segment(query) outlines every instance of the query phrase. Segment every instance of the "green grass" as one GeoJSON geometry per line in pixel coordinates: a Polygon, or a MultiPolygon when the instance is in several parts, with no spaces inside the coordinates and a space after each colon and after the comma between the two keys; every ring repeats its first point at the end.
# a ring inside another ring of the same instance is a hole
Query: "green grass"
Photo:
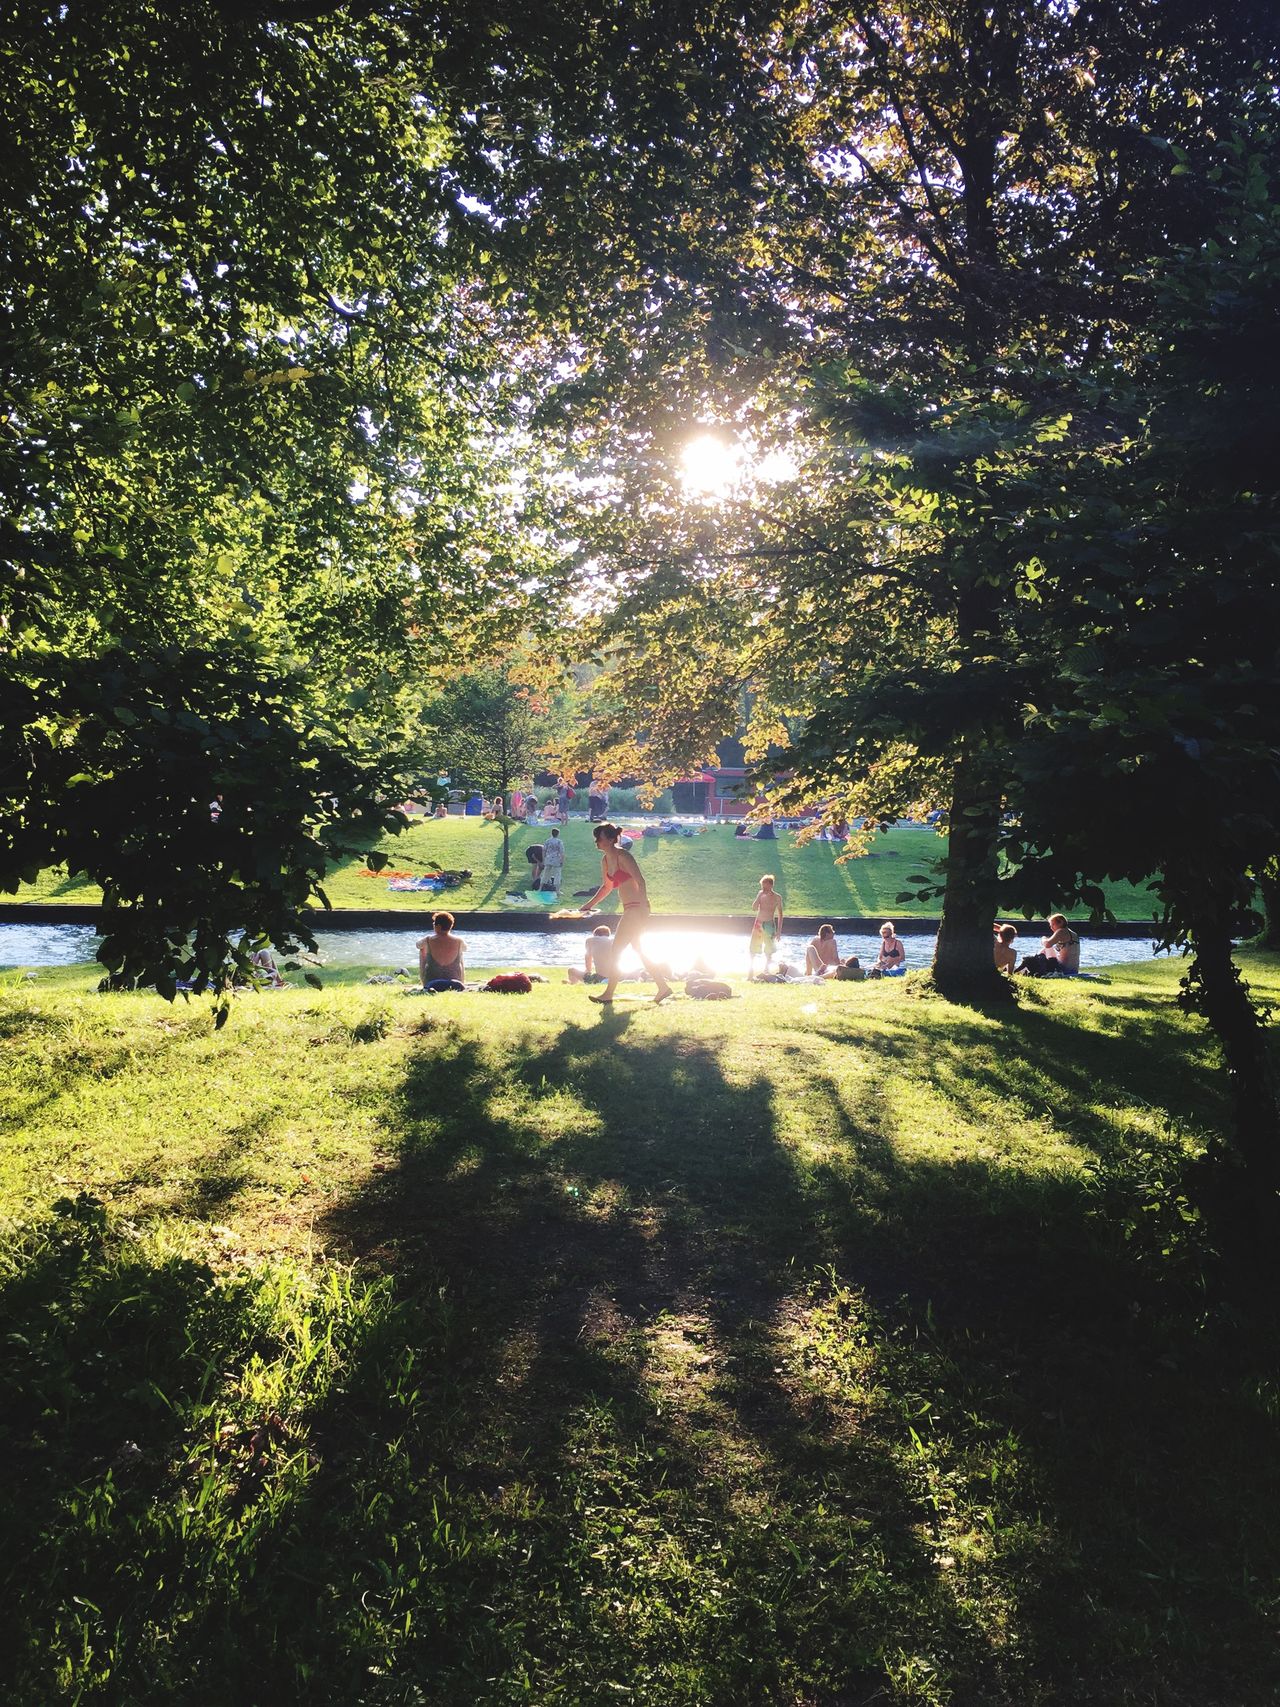
{"type": "MultiPolygon", "coordinates": [[[[778,842],[735,841],[731,828],[718,827],[692,838],[665,837],[635,842],[655,911],[666,913],[749,912],[761,873],[773,872],[791,913],[894,918],[937,914],[938,902],[899,904],[896,900],[945,848],[945,842],[927,827],[901,826],[877,838],[869,855],[837,864],[838,847],[814,842],[801,848],[789,832],[780,832],[778,842]]],[[[518,829],[511,836],[512,875],[502,878],[500,831],[478,819],[455,819],[418,825],[386,843],[396,869],[421,871],[430,863],[474,873],[472,879],[436,901],[429,894],[389,892],[385,878],[368,876],[355,861],[333,872],[325,885],[334,907],[385,908],[419,915],[433,906],[447,905],[459,910],[511,910],[506,894],[527,882],[526,844],[547,834],[518,829]]],[[[566,843],[565,893],[594,886],[599,880],[599,860],[587,822],[572,822],[561,832],[566,843]]],[[[97,901],[98,890],[52,873],[22,891],[19,900],[97,901]]],[[[1119,919],[1148,920],[1153,914],[1152,897],[1144,888],[1118,883],[1107,888],[1109,906],[1119,919]]]]}
{"type": "MultiPolygon", "coordinates": [[[[1223,1117],[1221,1076],[1203,1032],[1171,1005],[1176,966],[1129,968],[1101,984],[1036,989],[1000,1020],[921,995],[917,984],[741,989],[733,1003],[598,1008],[558,980],[527,997],[414,998],[346,979],[237,1001],[230,1027],[214,1035],[208,1005],[95,993],[83,967],[0,988],[0,1210],[10,1222],[0,1283],[0,1502],[13,1701],[404,1703],[960,1704],[1254,1707],[1280,1690],[1274,1616],[1280,1582],[1274,1354],[1208,1303],[1201,1232],[1163,1182],[1223,1117]]],[[[1254,986],[1280,993],[1278,961],[1252,958],[1254,986]]]]}

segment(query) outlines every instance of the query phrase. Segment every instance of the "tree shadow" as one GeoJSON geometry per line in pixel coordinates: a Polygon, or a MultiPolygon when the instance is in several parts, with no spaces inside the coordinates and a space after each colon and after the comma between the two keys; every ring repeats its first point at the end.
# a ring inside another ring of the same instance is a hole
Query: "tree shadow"
{"type": "MultiPolygon", "coordinates": [[[[895,1065],[906,1061],[915,1079],[933,1086],[941,1097],[977,1127],[998,1122],[1002,1108],[1019,1117],[1043,1115],[1081,1147],[1105,1155],[1114,1151],[1120,1134],[1098,1120],[1098,1107],[1113,1106],[1122,1122],[1125,1108],[1146,1107],[1168,1130],[1211,1126],[1223,1113],[1214,1041],[1205,1028],[1188,1019],[1178,1078],[1170,1083],[1168,1035],[1170,1003],[1163,997],[1111,996],[1099,991],[1093,1002],[1088,1030],[1051,1005],[1025,1004],[995,1012],[961,1008],[939,997],[935,1001],[946,1022],[938,1026],[926,1055],[910,1037],[876,1036],[869,1046],[895,1065]]],[[[848,1033],[833,1021],[809,1028],[832,1043],[848,1043],[848,1033]]],[[[882,1017],[891,1028],[896,1018],[887,1013],[882,1017]]]]}
{"type": "MultiPolygon", "coordinates": [[[[814,1700],[870,1701],[883,1687],[883,1667],[873,1659],[896,1635],[878,1628],[883,1606],[858,1599],[855,1575],[829,1589],[844,1609],[817,1634],[803,1605],[764,1607],[760,1583],[795,1566],[737,1507],[741,1498],[785,1500],[792,1547],[835,1560],[844,1517],[807,1518],[800,1500],[843,1474],[875,1518],[876,1549],[929,1605],[929,1625],[984,1672],[987,1646],[947,1588],[921,1535],[919,1502],[877,1440],[823,1442],[797,1417],[798,1385],[778,1372],[798,1273],[828,1253],[774,1131],[769,1080],[728,1081],[711,1046],[638,1038],[627,1011],[609,1011],[512,1063],[497,1063],[473,1041],[438,1040],[415,1056],[403,1090],[404,1140],[398,1165],[337,1210],[324,1231],[403,1278],[444,1289],[469,1330],[461,1448],[447,1465],[451,1483],[482,1495],[515,1483],[557,1506],[559,1569],[582,1551],[593,1524],[564,1505],[563,1490],[600,1469],[602,1431],[624,1457],[643,1456],[652,1479],[634,1496],[646,1507],[666,1496],[696,1510],[691,1527],[708,1526],[753,1560],[741,1593],[728,1595],[724,1616],[772,1625],[774,1642],[701,1652],[709,1700],[780,1699],[785,1669],[801,1665],[841,1680],[814,1700]]],[[[584,1654],[617,1679],[666,1664],[662,1645],[584,1613],[554,1653],[554,1676],[584,1654]]],[[[485,1594],[510,1602],[512,1583],[494,1581],[485,1594]]],[[[511,1664],[511,1654],[488,1652],[484,1665],[511,1664]]],[[[895,1639],[906,1643],[915,1607],[895,1639]]]]}
{"type": "MultiPolygon", "coordinates": [[[[896,1695],[1003,1707],[1034,1700],[1264,1702],[1278,1681],[1265,1608],[1279,1560],[1269,1520],[1278,1475],[1258,1349],[1212,1340],[1146,1294],[1077,1180],[999,1160],[924,1160],[906,1144],[894,1091],[907,1040],[892,1030],[859,1038],[866,1074],[841,1084],[799,1030],[783,1047],[799,1072],[771,1073],[717,1034],[653,1035],[644,1009],[614,1008],[546,1037],[535,1017],[509,1050],[433,1020],[414,1040],[397,1094],[395,1160],[358,1181],[318,1229],[384,1287],[377,1309],[311,1301],[312,1325],[263,1318],[260,1293],[175,1258],[102,1274],[51,1251],[1,1298],[11,1389],[22,1390],[3,1511],[35,1568],[19,1599],[46,1598],[26,1637],[54,1653],[63,1624],[92,1624],[97,1657],[119,1642],[113,1682],[128,1699],[513,1700],[862,1704],[896,1695]],[[241,1408],[269,1390],[253,1364],[283,1347],[312,1359],[273,1424],[262,1397],[225,1452],[211,1395],[233,1387],[241,1408]],[[142,1466],[113,1468],[128,1430],[144,1430],[142,1466]],[[797,1137],[790,1100],[803,1095],[818,1113],[797,1137]],[[34,1376],[14,1337],[50,1349],[34,1376]],[[99,1610],[68,1617],[68,1592],[99,1610]]],[[[1039,1010],[1016,1020],[1018,1055],[978,1060],[1008,1028],[955,1020],[929,1069],[957,1097],[966,1047],[991,1092],[1041,1097],[1062,1021],[1039,1010]]],[[[1074,1070],[1051,1081],[1066,1108],[1091,1075],[1074,1070]]],[[[1098,1057],[1122,1080],[1123,1036],[1101,1039],[1098,1057]]],[[[239,1134],[210,1178],[232,1177],[239,1134]]]]}
{"type": "MultiPolygon", "coordinates": [[[[870,1629],[852,1605],[841,1612],[850,1639],[828,1658],[861,1689],[869,1653],[911,1649],[914,1621],[923,1618],[982,1700],[1006,1699],[1005,1661],[939,1567],[936,1515],[882,1431],[851,1428],[844,1404],[816,1396],[787,1351],[806,1312],[804,1278],[827,1267],[883,1317],[884,1343],[915,1335],[919,1355],[893,1354],[902,1380],[932,1386],[931,1406],[982,1437],[1017,1436],[1028,1483],[1011,1512],[1027,1533],[1004,1553],[1018,1564],[1018,1663],[1064,1683],[1102,1638],[1112,1644],[1109,1665],[1150,1666],[1084,1592],[1084,1559],[1100,1537],[1134,1590],[1125,1618],[1173,1620],[1168,1665],[1224,1659],[1202,1605],[1256,1657],[1262,1641],[1262,1617],[1221,1571],[1208,1575],[1192,1561],[1190,1534],[1211,1535],[1224,1554],[1233,1525],[1274,1565],[1274,1549],[1251,1514],[1258,1481],[1248,1471],[1266,1420],[1247,1400],[1234,1408],[1241,1451],[1232,1464],[1252,1493],[1223,1501],[1229,1478],[1195,1476],[1217,1444],[1220,1421],[1194,1384],[1215,1360],[1184,1332],[1168,1365],[1169,1326],[1149,1329],[1113,1241],[1099,1235],[1077,1182],[995,1163],[902,1161],[882,1096],[855,1113],[826,1082],[839,1162],[801,1165],[779,1138],[771,1080],[734,1078],[707,1041],[650,1041],[613,1016],[565,1030],[551,1045],[498,1065],[472,1044],[417,1058],[405,1086],[406,1142],[397,1171],[338,1210],[328,1230],[404,1274],[418,1262],[443,1279],[478,1335],[475,1365],[501,1373],[501,1388],[473,1401],[473,1433],[495,1478],[517,1474],[544,1493],[573,1475],[583,1395],[605,1409],[628,1440],[662,1440],[661,1473],[730,1536],[738,1533],[736,1463],[794,1508],[833,1490],[867,1514],[910,1606],[897,1627],[870,1629]],[[1188,1490],[1175,1514],[1164,1499],[1170,1482],[1188,1490]],[[1153,1590],[1152,1551],[1173,1574],[1153,1590]],[[572,1113],[560,1122],[539,1112],[559,1101],[572,1113]]],[[[1057,1017],[1034,1013],[1020,1029],[1027,1051],[1052,1055],[1057,1017]]],[[[806,1651],[800,1624],[778,1620],[777,1647],[795,1657],[806,1651]]],[[[820,1560],[825,1539],[806,1529],[806,1544],[820,1560]]]]}

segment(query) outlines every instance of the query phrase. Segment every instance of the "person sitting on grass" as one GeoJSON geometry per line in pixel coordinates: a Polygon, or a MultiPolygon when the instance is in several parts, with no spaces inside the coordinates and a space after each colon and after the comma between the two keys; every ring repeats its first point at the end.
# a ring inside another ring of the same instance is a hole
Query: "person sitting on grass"
{"type": "Polygon", "coordinates": [[[881,976],[901,976],[905,971],[905,946],[896,934],[894,925],[890,922],[885,922],[880,928],[881,943],[874,969],[881,976]]]}
{"type": "Polygon", "coordinates": [[[1080,939],[1062,914],[1053,914],[1048,919],[1050,934],[1042,940],[1041,953],[1024,957],[1017,972],[1035,977],[1078,975],[1080,967],[1080,939]]]}
{"type": "Polygon", "coordinates": [[[825,923],[806,947],[805,962],[805,974],[810,975],[832,976],[840,962],[834,927],[825,923]]]}
{"type": "Polygon", "coordinates": [[[575,984],[580,983],[591,984],[606,983],[613,968],[614,950],[611,925],[603,924],[596,927],[584,943],[584,970],[573,967],[568,968],[568,982],[575,984]]]}
{"type": "Polygon", "coordinates": [[[1010,974],[1014,972],[1017,959],[1017,952],[1013,945],[1017,937],[1017,928],[1010,924],[997,924],[994,928],[994,960],[997,970],[1010,974]]]}
{"type": "Polygon", "coordinates": [[[453,934],[454,916],[445,910],[432,914],[433,932],[418,942],[420,974],[423,989],[432,993],[438,993],[445,990],[463,990],[465,943],[453,934]]]}
{"type": "Polygon", "coordinates": [[[540,808],[535,792],[531,789],[524,801],[524,813],[526,826],[532,828],[536,826],[539,821],[540,808]]]}
{"type": "Polygon", "coordinates": [[[274,989],[286,988],[286,981],[280,972],[274,956],[269,949],[263,948],[254,952],[251,956],[251,962],[257,973],[261,974],[266,988],[274,989]]]}
{"type": "Polygon", "coordinates": [[[755,961],[757,954],[763,953],[765,973],[770,972],[772,959],[777,952],[783,924],[783,903],[775,888],[775,878],[771,873],[760,877],[760,887],[753,904],[748,973],[749,982],[755,975],[755,961]]]}

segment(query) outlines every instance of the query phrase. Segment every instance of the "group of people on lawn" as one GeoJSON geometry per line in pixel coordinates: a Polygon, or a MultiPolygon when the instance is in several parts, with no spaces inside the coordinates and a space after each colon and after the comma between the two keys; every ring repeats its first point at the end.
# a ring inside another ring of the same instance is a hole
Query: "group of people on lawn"
{"type": "MultiPolygon", "coordinates": [[[[570,969],[570,981],[605,985],[592,1001],[611,1003],[618,983],[623,952],[633,946],[649,979],[655,984],[654,1002],[661,1003],[674,993],[667,968],[647,954],[642,940],[651,913],[644,876],[630,848],[621,847],[622,831],[614,824],[602,823],[593,832],[602,861],[600,885],[579,911],[587,919],[610,893],[617,892],[622,910],[616,932],[606,925],[596,927],[584,948],[584,970],[570,969]]],[[[805,948],[805,976],[851,979],[901,976],[906,970],[906,948],[890,921],[880,927],[880,944],[874,964],[863,969],[856,955],[841,959],[834,926],[824,923],[805,948]]],[[[1042,939],[1041,950],[1017,964],[1016,927],[1007,923],[994,926],[994,959],[997,970],[1034,976],[1069,975],[1079,972],[1081,941],[1062,914],[1049,915],[1050,934],[1042,939]]],[[[748,977],[754,980],[758,958],[763,960],[762,978],[784,981],[791,969],[774,971],[784,920],[784,907],[772,874],[763,875],[752,909],[748,977]]],[[[433,915],[433,933],[418,943],[423,987],[463,989],[464,942],[453,934],[453,915],[443,912],[433,915]]],[[[556,887],[564,857],[558,830],[552,830],[539,874],[547,882],[547,853],[553,851],[556,887]]]]}
{"type": "MultiPolygon", "coordinates": [[[[570,810],[576,802],[577,791],[570,781],[561,778],[554,795],[548,795],[545,801],[541,803],[531,787],[527,793],[519,787],[513,791],[510,803],[510,817],[522,818],[530,829],[541,822],[556,822],[563,825],[568,822],[570,810]]],[[[610,790],[607,784],[593,781],[588,790],[588,820],[593,823],[599,823],[607,817],[610,790]]]]}

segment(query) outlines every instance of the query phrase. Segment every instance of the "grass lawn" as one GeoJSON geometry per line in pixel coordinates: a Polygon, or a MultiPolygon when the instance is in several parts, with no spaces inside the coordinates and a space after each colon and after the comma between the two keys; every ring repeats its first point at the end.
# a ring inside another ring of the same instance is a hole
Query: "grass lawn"
{"type": "MultiPolygon", "coordinates": [[[[867,856],[837,864],[838,847],[815,843],[799,848],[790,832],[779,832],[778,842],[736,841],[730,828],[717,827],[693,838],[666,837],[635,842],[655,911],[669,913],[749,912],[760,874],[773,871],[791,913],[884,917],[937,916],[938,902],[898,904],[895,898],[940,855],[946,845],[931,828],[902,826],[880,836],[867,856]]],[[[396,869],[418,872],[431,864],[473,872],[473,879],[439,898],[389,891],[385,877],[368,876],[355,861],[333,872],[325,885],[333,905],[340,908],[386,908],[420,915],[426,905],[448,905],[457,910],[510,910],[527,902],[507,903],[508,890],[525,885],[529,871],[523,850],[530,841],[545,839],[545,831],[516,830],[511,835],[512,875],[501,876],[501,832],[477,818],[420,824],[385,843],[396,869]]],[[[565,894],[597,884],[600,862],[587,823],[574,821],[561,832],[566,843],[565,894]]],[[[23,900],[97,901],[97,889],[51,872],[16,897],[23,900]]],[[[1148,920],[1154,905],[1146,889],[1119,883],[1107,889],[1110,907],[1119,919],[1148,920]]]]}
{"type": "MultiPolygon", "coordinates": [[[[853,1707],[891,1701],[974,1707],[1254,1707],[1280,1692],[1275,1354],[1205,1302],[1196,1234],[1157,1190],[1175,1161],[1223,1118],[1221,1077],[1202,1029],[1172,1007],[1177,967],[1150,965],[1093,984],[1036,989],[1004,1020],[945,1005],[905,984],[743,988],[735,1002],[598,1007],[557,981],[526,997],[413,997],[350,980],[242,999],[216,1036],[205,1004],[95,993],[85,967],[0,987],[0,1209],[9,1219],[0,1303],[0,1512],[7,1574],[9,1700],[153,1703],[644,1703],[853,1707]]],[[[1251,982],[1280,995],[1280,961],[1250,957],[1251,982]]],[[[645,850],[656,874],[686,848],[645,850]]]]}

